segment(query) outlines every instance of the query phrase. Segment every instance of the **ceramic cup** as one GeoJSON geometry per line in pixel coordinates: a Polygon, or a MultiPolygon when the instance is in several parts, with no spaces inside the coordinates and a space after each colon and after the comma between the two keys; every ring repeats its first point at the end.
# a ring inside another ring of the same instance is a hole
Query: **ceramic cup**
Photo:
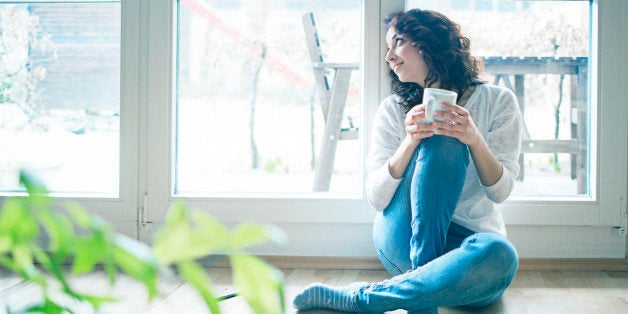
{"type": "Polygon", "coordinates": [[[425,121],[429,123],[434,120],[441,121],[447,121],[440,118],[434,118],[434,112],[438,110],[441,111],[447,111],[442,109],[442,103],[456,104],[457,96],[456,92],[441,89],[431,88],[425,88],[423,96],[423,103],[425,106],[425,113],[426,117],[425,121]]]}

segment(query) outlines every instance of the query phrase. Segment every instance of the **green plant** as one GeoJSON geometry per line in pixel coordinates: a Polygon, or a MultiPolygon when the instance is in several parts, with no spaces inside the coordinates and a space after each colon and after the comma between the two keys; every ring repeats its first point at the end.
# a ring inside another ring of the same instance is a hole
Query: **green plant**
{"type": "Polygon", "coordinates": [[[102,265],[111,283],[115,283],[119,271],[143,284],[150,299],[157,295],[157,284],[160,272],[176,267],[181,277],[198,291],[212,313],[219,313],[218,300],[212,291],[212,283],[197,259],[214,253],[229,256],[233,270],[234,283],[240,294],[256,313],[284,313],[283,290],[283,278],[280,272],[262,260],[245,252],[246,248],[272,240],[280,243],[286,240],[282,230],[272,226],[247,223],[240,224],[231,231],[217,219],[202,211],[189,211],[183,203],[175,203],[169,211],[164,225],[156,232],[152,247],[116,232],[112,226],[74,203],[65,203],[63,210],[53,210],[53,199],[49,197],[45,187],[23,171],[20,175],[20,182],[27,190],[28,196],[6,198],[0,213],[0,265],[20,275],[23,279],[31,281],[41,287],[43,294],[42,302],[24,309],[19,312],[72,313],[71,308],[53,297],[57,285],[60,292],[80,302],[87,302],[97,309],[105,302],[116,302],[113,298],[82,294],[72,287],[66,272],[68,264],[72,275],[80,275],[93,271],[97,265],[102,265]],[[41,237],[45,232],[49,239],[42,244],[41,237]]]}
{"type": "Polygon", "coordinates": [[[269,173],[275,173],[280,165],[282,164],[282,159],[279,157],[275,157],[267,160],[265,164],[265,170],[269,173]]]}
{"type": "Polygon", "coordinates": [[[558,154],[554,154],[548,157],[548,164],[553,167],[554,172],[559,173],[561,172],[561,168],[560,163],[558,158],[558,154]]]}

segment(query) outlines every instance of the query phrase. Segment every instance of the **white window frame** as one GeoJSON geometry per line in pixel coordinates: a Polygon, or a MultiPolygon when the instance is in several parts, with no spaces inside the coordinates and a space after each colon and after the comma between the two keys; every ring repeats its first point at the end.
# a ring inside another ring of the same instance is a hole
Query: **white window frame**
{"type": "MultiPolygon", "coordinates": [[[[173,44],[175,36],[176,1],[168,0],[151,1],[150,11],[151,17],[149,40],[150,44],[148,85],[150,91],[148,101],[152,114],[148,117],[149,147],[148,174],[150,178],[145,189],[148,196],[146,221],[157,223],[162,220],[167,209],[174,200],[185,200],[191,207],[206,209],[223,221],[234,222],[253,220],[263,222],[286,222],[293,223],[306,222],[329,223],[371,223],[374,216],[364,197],[358,198],[345,198],[313,193],[300,198],[296,196],[261,197],[246,195],[234,197],[176,197],[172,195],[173,169],[173,133],[172,106],[175,96],[173,88],[175,51],[173,44]],[[151,142],[150,138],[163,139],[151,142]]],[[[379,36],[363,37],[366,47],[363,52],[363,92],[361,98],[371,103],[363,108],[363,121],[371,120],[380,98],[379,77],[382,69],[366,68],[364,64],[382,64],[379,36]]],[[[379,9],[379,1],[363,1],[362,15],[365,20],[380,20],[379,9]]],[[[381,32],[380,22],[370,24],[362,33],[377,34],[381,32]]],[[[365,123],[360,140],[362,147],[366,147],[370,124],[365,123]]],[[[141,232],[143,239],[149,239],[152,230],[141,232]]],[[[365,159],[366,149],[362,149],[362,157],[365,159]]]]}
{"type": "MultiPolygon", "coordinates": [[[[140,6],[137,0],[133,1],[121,0],[121,46],[120,83],[120,143],[119,196],[115,198],[70,198],[90,211],[112,223],[118,231],[128,236],[139,237],[138,226],[138,216],[137,205],[139,200],[138,196],[140,156],[139,152],[141,131],[139,122],[140,70],[138,66],[141,58],[139,36],[140,38],[140,6]]],[[[85,2],[99,2],[98,0],[82,1],[85,2]]]]}
{"type": "MultiPolygon", "coordinates": [[[[261,251],[271,255],[373,256],[370,231],[374,213],[364,198],[352,199],[326,196],[264,198],[247,197],[180,198],[172,195],[173,163],[173,115],[175,68],[175,46],[176,0],[122,0],[122,34],[120,156],[120,197],[112,199],[98,198],[63,198],[76,201],[95,213],[114,223],[119,231],[149,241],[155,228],[144,228],[138,231],[138,226],[158,226],[171,203],[176,200],[185,200],[191,207],[206,210],[226,222],[257,221],[274,223],[288,231],[292,244],[282,251],[261,251]]],[[[599,245],[607,247],[595,254],[606,257],[626,256],[626,238],[610,235],[613,226],[626,226],[626,199],[628,195],[628,92],[624,85],[628,80],[627,42],[618,39],[628,38],[628,2],[596,0],[592,19],[594,47],[590,77],[595,84],[591,87],[592,103],[596,110],[591,111],[591,138],[596,139],[597,158],[591,158],[592,199],[582,201],[582,197],[528,200],[512,198],[501,206],[507,224],[515,229],[513,243],[527,241],[522,235],[536,234],[536,240],[544,238],[548,227],[566,233],[563,239],[585,235],[600,240],[599,245]]],[[[387,68],[383,61],[385,52],[384,31],[381,26],[383,17],[392,12],[404,9],[405,1],[363,0],[362,17],[364,24],[362,35],[362,98],[364,105],[362,112],[362,159],[366,157],[372,118],[381,100],[390,93],[387,68]]],[[[565,244],[551,238],[543,240],[549,249],[540,253],[541,257],[548,257],[550,250],[565,244]]],[[[574,257],[581,253],[564,248],[563,255],[574,257]]]]}
{"type": "MultiPolygon", "coordinates": [[[[146,27],[148,34],[146,74],[147,84],[146,101],[142,106],[146,110],[147,135],[144,141],[147,159],[141,169],[147,169],[140,194],[147,194],[145,221],[156,223],[162,221],[168,207],[174,200],[185,200],[191,207],[205,209],[226,222],[257,221],[294,225],[319,224],[323,225],[332,224],[363,225],[371,223],[374,216],[365,199],[329,198],[325,196],[300,198],[290,197],[273,198],[247,197],[181,198],[172,196],[173,161],[173,133],[172,104],[175,97],[174,90],[175,30],[176,2],[171,0],[150,0],[146,27]]],[[[592,197],[586,201],[582,198],[512,199],[501,206],[508,225],[603,226],[620,226],[626,206],[627,176],[626,172],[628,144],[626,140],[628,109],[628,96],[622,82],[626,82],[627,65],[622,53],[626,51],[625,43],[616,39],[627,37],[626,27],[618,27],[624,20],[628,5],[612,1],[596,1],[593,7],[600,10],[593,13],[593,40],[597,40],[597,48],[592,54],[591,79],[596,83],[589,94],[597,96],[591,100],[596,110],[591,111],[592,138],[596,138],[598,156],[591,159],[592,197]]],[[[364,0],[362,15],[364,21],[362,62],[363,80],[362,90],[364,126],[362,130],[363,159],[367,150],[372,118],[380,101],[390,92],[386,66],[383,61],[385,52],[384,37],[381,21],[386,14],[404,9],[405,1],[364,0]]],[[[143,230],[142,239],[150,239],[151,230],[143,230]]]]}
{"type": "Polygon", "coordinates": [[[519,225],[590,226],[617,226],[622,224],[622,217],[626,209],[626,152],[627,144],[625,140],[621,143],[617,142],[616,134],[626,134],[626,122],[627,112],[625,104],[626,96],[618,78],[612,78],[618,74],[613,72],[617,66],[616,60],[624,59],[618,38],[625,38],[626,33],[610,23],[621,23],[621,4],[604,1],[594,1],[592,6],[591,31],[592,47],[597,48],[591,50],[589,76],[593,83],[589,87],[589,100],[591,108],[589,121],[591,142],[590,169],[590,196],[557,197],[513,197],[501,208],[507,224],[519,225]],[[603,14],[605,19],[597,18],[603,14]]]}
{"type": "MultiPolygon", "coordinates": [[[[140,75],[141,43],[138,39],[140,35],[140,0],[121,0],[121,51],[120,80],[121,84],[120,97],[120,167],[119,197],[115,198],[59,197],[58,200],[70,200],[82,205],[92,213],[105,219],[114,225],[117,231],[132,237],[138,237],[138,203],[140,199],[138,195],[140,158],[140,136],[141,132],[139,120],[140,115],[138,103],[140,99],[141,83],[140,75]]],[[[108,2],[101,0],[88,0],[83,2],[108,2]]]]}
{"type": "MultiPolygon", "coordinates": [[[[137,170],[140,164],[140,157],[138,148],[140,144],[139,138],[140,130],[138,106],[140,86],[140,68],[136,66],[140,61],[139,21],[140,13],[139,0],[121,0],[121,51],[120,80],[121,84],[120,97],[120,147],[119,192],[118,197],[91,197],[83,196],[75,197],[71,195],[53,195],[60,205],[65,201],[73,201],[86,208],[92,213],[101,217],[115,225],[117,230],[129,236],[138,237],[137,223],[138,219],[137,214],[138,195],[137,191],[139,184],[137,170]]],[[[14,1],[14,3],[30,3],[39,2],[44,3],[65,2],[69,1],[41,0],[29,1],[14,1]]],[[[87,3],[112,2],[104,0],[76,0],[75,3],[87,3]]],[[[0,205],[4,200],[8,196],[0,196],[0,205]]]]}

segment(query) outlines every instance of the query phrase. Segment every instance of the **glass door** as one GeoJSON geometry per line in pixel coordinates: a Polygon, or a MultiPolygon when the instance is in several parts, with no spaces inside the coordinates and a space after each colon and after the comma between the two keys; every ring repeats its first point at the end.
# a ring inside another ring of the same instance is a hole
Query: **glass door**
{"type": "Polygon", "coordinates": [[[132,130],[137,116],[136,98],[130,91],[138,89],[132,85],[133,69],[123,69],[122,64],[137,63],[133,45],[125,39],[131,37],[138,27],[123,21],[123,9],[133,16],[133,3],[116,1],[0,1],[0,174],[0,192],[4,197],[25,192],[18,182],[19,170],[27,170],[42,182],[54,197],[75,200],[85,204],[93,212],[122,224],[122,231],[135,236],[135,210],[137,203],[137,172],[129,171],[137,168],[137,131],[132,130]]]}
{"type": "Polygon", "coordinates": [[[178,7],[177,58],[177,83],[174,113],[174,194],[183,196],[240,195],[258,195],[269,197],[280,195],[297,196],[313,192],[359,197],[362,191],[362,178],[360,158],[361,104],[360,98],[361,4],[360,0],[344,1],[223,1],[181,0],[178,7]]]}

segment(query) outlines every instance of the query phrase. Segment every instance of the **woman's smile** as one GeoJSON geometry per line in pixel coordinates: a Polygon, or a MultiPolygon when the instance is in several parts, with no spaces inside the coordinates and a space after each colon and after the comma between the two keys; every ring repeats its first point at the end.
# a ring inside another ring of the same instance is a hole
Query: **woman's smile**
{"type": "Polygon", "coordinates": [[[395,63],[391,63],[390,66],[392,70],[396,73],[397,73],[400,67],[404,62],[399,62],[395,63]]]}

